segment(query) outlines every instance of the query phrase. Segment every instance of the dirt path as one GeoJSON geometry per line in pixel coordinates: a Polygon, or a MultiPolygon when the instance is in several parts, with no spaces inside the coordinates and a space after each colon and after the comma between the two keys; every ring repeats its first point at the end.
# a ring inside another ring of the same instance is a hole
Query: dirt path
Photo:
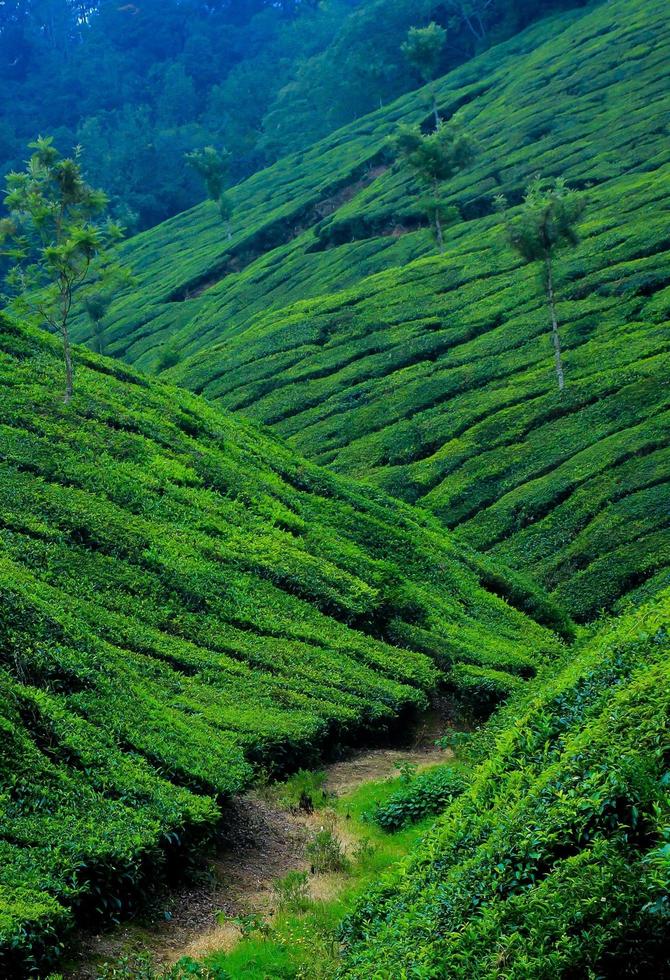
{"type": "MultiPolygon", "coordinates": [[[[256,913],[266,917],[272,916],[275,906],[274,882],[292,870],[308,870],[309,864],[305,855],[306,842],[323,821],[323,810],[308,814],[286,810],[253,793],[235,801],[224,814],[227,842],[214,857],[202,883],[174,891],[156,903],[149,918],[141,924],[130,922],[108,933],[82,936],[77,950],[78,966],[63,975],[72,980],[93,980],[97,973],[95,964],[149,949],[158,964],[171,965],[183,956],[201,958],[217,950],[230,950],[240,939],[240,930],[229,918],[256,913]]],[[[383,780],[397,774],[399,764],[409,763],[421,768],[446,761],[451,753],[435,748],[432,741],[433,732],[429,726],[418,737],[421,744],[410,749],[378,749],[358,752],[350,758],[326,767],[325,791],[338,797],[348,794],[364,783],[383,780]]],[[[313,898],[327,899],[338,887],[337,875],[317,875],[309,878],[313,898]]],[[[336,829],[345,849],[351,851],[357,844],[342,822],[336,829]]]]}

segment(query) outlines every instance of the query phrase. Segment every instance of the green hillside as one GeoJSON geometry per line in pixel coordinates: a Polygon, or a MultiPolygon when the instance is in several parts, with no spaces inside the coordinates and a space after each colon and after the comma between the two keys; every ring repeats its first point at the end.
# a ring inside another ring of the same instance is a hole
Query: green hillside
{"type": "Polygon", "coordinates": [[[159,864],[173,861],[216,822],[219,802],[247,785],[259,764],[274,773],[311,761],[372,729],[378,732],[424,704],[439,678],[485,711],[554,659],[560,646],[555,635],[489,589],[534,612],[538,618],[564,626],[559,613],[522,581],[455,545],[434,521],[372,489],[362,489],[297,457],[279,441],[246,423],[225,417],[191,394],[150,381],[119,365],[82,353],[73,404],[60,402],[61,364],[56,340],[2,321],[0,337],[0,730],[0,972],[27,969],[36,955],[59,949],[73,910],[95,922],[131,905],[159,864]]]}
{"type": "MultiPolygon", "coordinates": [[[[391,157],[391,139],[401,122],[432,127],[430,89],[417,90],[235,186],[230,237],[215,203],[205,203],[125,242],[120,251],[135,280],[116,295],[100,334],[74,305],[75,396],[62,401],[63,344],[18,315],[35,279],[7,279],[24,293],[0,323],[0,977],[41,976],[59,961],[76,925],[98,929],[137,911],[157,883],[171,885],[220,830],[230,800],[254,784],[342,757],[343,749],[405,733],[437,695],[480,729],[452,738],[456,759],[414,780],[404,771],[387,820],[373,807],[377,837],[391,831],[400,811],[423,816],[447,807],[413,853],[369,890],[309,899],[330,973],[301,932],[256,931],[254,943],[303,944],[314,957],[312,980],[331,976],[341,951],[341,980],[603,980],[670,976],[670,745],[668,741],[670,589],[670,24],[667,0],[598,0],[541,20],[436,81],[437,104],[475,143],[474,161],[443,188],[458,216],[439,255],[419,207],[420,188],[391,157]],[[538,267],[521,263],[493,201],[502,192],[515,214],[529,180],[537,175],[565,178],[584,198],[577,245],[561,253],[554,266],[567,387],[557,390],[546,301],[538,267]]],[[[21,207],[35,216],[36,260],[57,270],[64,212],[32,191],[2,223],[3,261],[21,254],[21,207]]],[[[92,244],[82,260],[84,288],[100,288],[92,244]]],[[[250,961],[249,980],[271,979],[250,961]]],[[[316,58],[310,70],[328,92],[316,58]]]]}
{"type": "Polygon", "coordinates": [[[666,978],[668,974],[670,822],[667,722],[670,700],[669,639],[670,593],[664,592],[658,603],[621,619],[590,641],[565,669],[498,721],[498,741],[474,775],[471,787],[447,809],[404,868],[376,885],[344,926],[347,952],[341,978],[435,978],[491,980],[495,978],[666,978]]]}
{"type": "MultiPolygon", "coordinates": [[[[123,251],[137,277],[136,286],[111,309],[106,340],[108,353],[120,356],[142,368],[155,368],[162,344],[178,335],[179,353],[193,353],[229,333],[246,329],[253,315],[310,296],[333,292],[381,269],[398,266],[434,250],[427,233],[377,237],[363,219],[358,232],[346,227],[336,248],[329,247],[332,229],[351,211],[373,215],[385,225],[399,222],[413,210],[402,181],[387,170],[388,141],[398,124],[428,118],[428,95],[421,89],[339,131],[308,150],[285,158],[231,190],[234,205],[231,240],[214,204],[209,201],[129,240],[123,251]]],[[[447,118],[459,109],[470,113],[478,106],[483,90],[505,84],[543,42],[547,32],[545,21],[437,81],[437,93],[442,113],[447,118]]],[[[578,10],[550,20],[560,38],[584,12],[578,10]]],[[[488,177],[482,189],[489,208],[491,188],[498,185],[488,177]]],[[[79,339],[90,339],[90,327],[80,324],[79,339]]]]}
{"type": "Polygon", "coordinates": [[[269,423],[304,455],[430,508],[465,541],[531,573],[579,618],[588,619],[642,586],[652,592],[667,580],[670,551],[668,464],[668,360],[670,160],[667,120],[670,97],[662,69],[670,54],[670,25],[664,3],[652,0],[617,1],[543,22],[447,76],[439,84],[439,105],[478,139],[479,153],[473,168],[454,180],[448,194],[466,219],[451,229],[445,256],[435,256],[428,232],[417,228],[416,196],[403,173],[384,165],[385,140],[400,119],[421,119],[426,96],[418,92],[329,139],[299,158],[289,158],[237,188],[239,232],[228,247],[209,206],[196,209],[129,243],[126,251],[139,276],[139,289],[112,310],[107,350],[150,368],[168,337],[188,358],[169,372],[172,379],[258,421],[269,423]],[[563,174],[586,193],[588,208],[580,227],[582,244],[560,262],[558,292],[568,385],[562,398],[555,392],[546,313],[536,269],[519,266],[492,211],[492,195],[502,189],[515,201],[530,174],[563,174]]]}

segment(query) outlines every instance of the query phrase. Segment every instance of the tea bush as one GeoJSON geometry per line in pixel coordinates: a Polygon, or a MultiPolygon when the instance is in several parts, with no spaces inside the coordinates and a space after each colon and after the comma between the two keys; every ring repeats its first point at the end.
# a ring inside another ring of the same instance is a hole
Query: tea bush
{"type": "MultiPolygon", "coordinates": [[[[111,309],[108,349],[144,368],[155,365],[164,343],[176,343],[184,356],[168,376],[254,420],[269,423],[304,455],[430,509],[470,544],[536,578],[580,620],[590,620],[628,594],[667,575],[670,562],[670,483],[667,320],[670,309],[667,204],[670,193],[670,157],[665,123],[670,103],[664,68],[670,56],[670,31],[665,0],[613,0],[544,20],[435,82],[439,108],[476,139],[481,150],[470,168],[447,185],[445,195],[465,219],[449,230],[445,256],[436,256],[428,230],[419,227],[415,188],[383,155],[399,122],[420,123],[427,115],[427,91],[413,93],[339,132],[299,157],[280,162],[235,188],[243,220],[232,250],[207,208],[196,208],[128,243],[124,248],[140,285],[111,309]],[[529,177],[562,175],[587,198],[578,247],[557,262],[558,311],[565,350],[566,390],[561,398],[554,390],[548,316],[534,269],[520,267],[492,210],[496,193],[517,202],[529,177]],[[170,299],[190,283],[207,289],[182,303],[170,299]]],[[[420,617],[419,596],[406,597],[420,617]]]]}
{"type": "Polygon", "coordinates": [[[429,815],[437,815],[444,811],[451,802],[466,789],[468,782],[468,775],[456,765],[448,764],[417,774],[398,790],[383,804],[376,807],[372,814],[374,821],[384,830],[395,831],[409,824],[417,822],[429,815]]]}

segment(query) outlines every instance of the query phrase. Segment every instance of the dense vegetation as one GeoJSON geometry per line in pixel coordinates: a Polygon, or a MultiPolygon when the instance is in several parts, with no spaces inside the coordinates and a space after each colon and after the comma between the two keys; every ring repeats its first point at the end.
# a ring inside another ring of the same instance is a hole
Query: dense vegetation
{"type": "Polygon", "coordinates": [[[233,156],[232,179],[238,179],[293,150],[309,146],[319,138],[416,86],[420,80],[399,50],[409,27],[437,17],[450,25],[450,44],[441,61],[444,71],[552,8],[570,5],[569,0],[487,0],[474,3],[482,12],[477,24],[468,24],[459,2],[431,0],[327,0],[140,0],[125,4],[114,0],[5,0],[0,6],[0,81],[4,97],[0,113],[0,174],[21,165],[26,142],[41,132],[53,133],[64,153],[82,143],[87,177],[111,194],[116,216],[132,229],[147,227],[203,199],[198,179],[182,165],[185,153],[213,144],[227,147],[233,156]]]}
{"type": "Polygon", "coordinates": [[[669,646],[670,594],[666,591],[657,603],[622,618],[588,642],[573,662],[498,720],[499,736],[487,760],[476,770],[471,787],[452,803],[402,870],[377,884],[365,897],[343,928],[349,951],[341,977],[474,978],[612,977],[668,977],[670,822],[667,723],[670,701],[669,646]]]}
{"type": "MultiPolygon", "coordinates": [[[[0,5],[1,75],[9,108],[0,128],[0,158],[9,163],[44,120],[59,145],[80,138],[91,177],[111,191],[114,210],[150,224],[208,194],[210,199],[127,241],[119,253],[134,278],[94,301],[73,287],[60,341],[14,312],[0,318],[0,974],[38,974],[59,958],[74,922],[107,923],[137,908],[151,880],[171,881],[220,824],[222,807],[257,778],[302,770],[349,745],[405,725],[438,689],[473,718],[494,717],[462,742],[455,763],[399,780],[365,816],[375,839],[387,841],[382,864],[361,855],[370,891],[286,921],[264,950],[293,977],[324,947],[324,975],[385,980],[670,977],[669,637],[670,615],[670,141],[668,137],[670,27],[665,0],[610,0],[606,3],[371,0],[267,2],[8,0],[0,5]],[[409,27],[434,21],[440,59],[425,69],[401,47],[409,27]],[[116,360],[74,347],[74,386],[63,403],[61,358],[70,334],[116,360]],[[377,881],[392,860],[394,832],[418,845],[409,860],[377,881]],[[421,841],[415,822],[442,814],[421,841]]],[[[35,264],[63,256],[64,211],[14,176],[19,201],[8,200],[16,259],[35,264]]],[[[29,312],[51,286],[63,312],[62,269],[19,285],[29,312]]],[[[244,945],[221,957],[221,970],[243,975],[244,945]]],[[[89,271],[90,213],[75,226],[89,271]]]]}
{"type": "Polygon", "coordinates": [[[401,786],[382,804],[377,806],[373,812],[374,822],[384,830],[395,831],[429,816],[443,812],[451,802],[468,787],[470,772],[453,765],[436,767],[416,776],[409,775],[401,780],[401,786]]]}
{"type": "Polygon", "coordinates": [[[466,219],[448,230],[445,255],[440,257],[422,220],[405,169],[386,169],[384,152],[397,121],[430,120],[430,105],[421,91],[337,134],[299,158],[289,158],[234,189],[239,210],[232,244],[224,239],[213,205],[198,208],[135,240],[125,251],[138,276],[138,289],[111,309],[106,328],[108,349],[143,367],[161,366],[165,353],[192,355],[172,368],[170,377],[236,411],[270,424],[303,454],[430,508],[465,540],[535,574],[579,618],[588,619],[647,583],[652,591],[667,580],[669,560],[668,347],[670,148],[665,119],[670,98],[662,69],[670,53],[670,26],[661,0],[615,0],[586,14],[573,12],[540,24],[439,80],[436,93],[442,114],[460,123],[479,143],[474,163],[448,185],[446,198],[466,219]],[[535,266],[524,267],[507,242],[492,196],[502,190],[512,204],[519,200],[530,174],[563,173],[572,187],[583,188],[588,208],[578,227],[581,243],[556,261],[556,288],[567,385],[561,397],[555,389],[546,303],[535,266]]]}
{"type": "Polygon", "coordinates": [[[184,153],[211,143],[226,143],[235,155],[235,176],[252,172],[264,158],[256,144],[262,120],[274,95],[289,81],[297,61],[321,50],[355,4],[355,0],[333,0],[326,10],[309,0],[279,3],[260,0],[205,2],[201,0],[147,0],[125,4],[109,0],[7,0],[0,8],[0,75],[5,96],[0,124],[0,171],[19,167],[27,140],[43,130],[54,134],[64,153],[81,142],[89,180],[103,185],[112,196],[118,216],[132,228],[148,226],[202,199],[198,179],[183,166],[184,153]]]}
{"type": "Polygon", "coordinates": [[[372,489],[361,489],[300,459],[278,441],[243,422],[220,415],[204,402],[88,354],[80,357],[73,402],[62,404],[60,355],[56,339],[2,320],[0,459],[0,728],[0,972],[27,969],[39,953],[57,953],[74,910],[93,919],[118,913],[132,904],[163,850],[177,853],[216,823],[219,801],[250,783],[253,765],[275,772],[306,762],[369,729],[377,731],[424,704],[440,673],[474,705],[490,706],[531,677],[560,648],[554,634],[486,589],[486,583],[544,619],[561,622],[548,602],[512,575],[508,580],[470,551],[456,547],[434,521],[372,489]]]}

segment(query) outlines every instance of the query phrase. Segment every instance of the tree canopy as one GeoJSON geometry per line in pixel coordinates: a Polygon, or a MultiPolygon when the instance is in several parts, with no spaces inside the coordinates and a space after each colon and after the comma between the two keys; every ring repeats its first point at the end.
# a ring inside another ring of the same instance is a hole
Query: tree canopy
{"type": "MultiPolygon", "coordinates": [[[[511,216],[505,212],[507,236],[510,244],[526,263],[542,262],[543,279],[550,315],[558,385],[560,392],[565,387],[561,344],[556,306],[554,266],[555,255],[562,248],[578,243],[576,224],[585,209],[585,201],[582,195],[569,188],[563,177],[546,180],[538,175],[531,181],[526,190],[522,204],[517,214],[511,216]]],[[[503,196],[496,198],[498,209],[504,210],[506,202],[503,196]]]]}

